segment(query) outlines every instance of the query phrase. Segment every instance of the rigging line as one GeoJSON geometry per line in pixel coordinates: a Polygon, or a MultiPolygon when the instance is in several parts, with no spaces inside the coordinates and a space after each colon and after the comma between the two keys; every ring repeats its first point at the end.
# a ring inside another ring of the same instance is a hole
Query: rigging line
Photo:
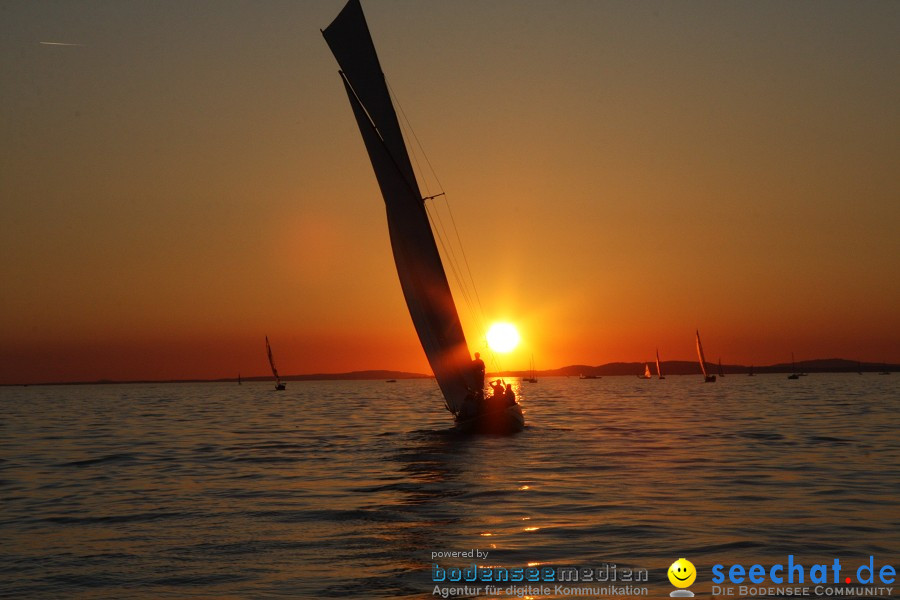
{"type": "MultiPolygon", "coordinates": [[[[472,292],[475,290],[470,291],[464,276],[464,272],[460,266],[459,261],[454,254],[451,263],[457,282],[465,297],[467,307],[480,337],[484,337],[485,330],[483,316],[478,312],[476,303],[472,298],[472,292]]],[[[447,235],[447,231],[439,209],[436,205],[434,208],[434,216],[437,221],[438,236],[442,241],[445,239],[449,240],[446,244],[452,248],[452,239],[447,235]]]]}
{"type": "MultiPolygon", "coordinates": [[[[418,152],[412,151],[412,157],[415,163],[414,168],[414,176],[418,175],[418,180],[420,180],[425,189],[426,198],[423,198],[423,201],[431,197],[428,181],[422,168],[419,162],[418,152]]],[[[403,119],[397,121],[403,131],[401,132],[402,134],[406,131],[412,132],[412,128],[405,114],[400,106],[399,101],[388,86],[389,92],[394,102],[400,109],[403,119]],[[404,128],[404,122],[407,127],[404,128]]],[[[385,83],[387,84],[386,76],[385,78],[385,83]]]]}
{"type": "MultiPolygon", "coordinates": [[[[416,169],[420,175],[419,179],[425,188],[426,196],[422,198],[431,224],[443,248],[455,280],[462,294],[468,310],[475,320],[477,328],[483,332],[483,323],[479,323],[479,317],[469,291],[453,247],[447,234],[437,206],[434,207],[434,212],[437,218],[439,229],[435,227],[434,218],[429,210],[427,200],[445,196],[445,191],[431,196],[428,182],[419,160],[419,153],[413,152],[412,154],[416,169]]],[[[389,90],[402,115],[401,126],[405,125],[405,130],[410,132],[418,145],[420,152],[424,155],[424,151],[398,99],[385,79],[389,90]]]]}
{"type": "MultiPolygon", "coordinates": [[[[454,271],[458,272],[457,281],[467,298],[467,302],[469,309],[477,320],[478,316],[474,309],[474,305],[471,301],[471,296],[468,289],[465,285],[465,281],[462,277],[462,272],[458,265],[459,264],[454,253],[451,258],[451,265],[454,271]]],[[[453,242],[447,234],[439,211],[437,206],[434,206],[434,213],[439,227],[438,236],[443,239],[447,239],[447,246],[451,248],[450,252],[453,254],[452,246],[449,245],[453,242]]]]}
{"type": "Polygon", "coordinates": [[[433,230],[444,251],[445,255],[451,255],[448,261],[451,271],[460,290],[467,307],[471,314],[475,315],[474,306],[471,297],[463,279],[457,262],[452,256],[452,250],[448,250],[446,235],[439,214],[436,210],[432,211],[426,202],[425,208],[433,230]],[[439,224],[435,226],[435,216],[439,224]]]}
{"type": "MultiPolygon", "coordinates": [[[[403,108],[389,81],[385,75],[385,83],[393,100],[400,112],[402,119],[425,160],[441,192],[431,196],[428,183],[419,163],[418,154],[414,152],[413,156],[417,166],[422,174],[422,182],[426,190],[427,197],[422,200],[443,196],[453,225],[458,246],[468,273],[468,281],[462,276],[457,277],[457,283],[464,294],[468,294],[467,286],[471,286],[477,303],[467,303],[470,311],[475,319],[481,334],[485,336],[484,317],[484,312],[460,236],[442,185],[430,160],[403,108]],[[481,314],[474,309],[476,305],[481,314]]],[[[444,246],[448,261],[452,263],[459,263],[451,239],[447,234],[437,207],[435,207],[435,214],[447,240],[444,246]]],[[[462,269],[451,264],[451,268],[457,268],[462,274],[462,269]]]]}
{"type": "Polygon", "coordinates": [[[358,105],[365,115],[372,129],[377,137],[384,147],[386,153],[397,170],[401,178],[415,197],[421,195],[415,182],[410,182],[407,178],[406,174],[398,162],[397,158],[394,156],[368,110],[359,97],[346,75],[343,71],[338,71],[349,93],[352,93],[351,106],[353,106],[353,100],[358,105]]]}
{"type": "MultiPolygon", "coordinates": [[[[408,118],[399,99],[385,76],[385,83],[398,108],[403,119],[406,123],[407,128],[415,141],[431,173],[441,192],[430,197],[444,196],[444,202],[447,207],[457,244],[462,255],[468,277],[467,285],[471,285],[478,311],[472,310],[472,313],[476,320],[476,325],[480,330],[481,335],[486,335],[486,330],[484,324],[484,306],[481,301],[481,297],[478,293],[478,287],[475,283],[475,279],[472,275],[472,269],[469,265],[469,258],[466,254],[466,249],[459,234],[459,229],[456,225],[456,220],[440,179],[432,164],[425,149],[408,118]]],[[[423,175],[422,182],[425,186],[425,193],[430,194],[427,180],[423,175]]],[[[413,153],[418,168],[421,173],[418,154],[413,153]]],[[[449,256],[451,260],[456,261],[455,253],[451,252],[449,256]]],[[[452,251],[453,247],[448,241],[448,246],[452,251]]]]}
{"type": "MultiPolygon", "coordinates": [[[[472,310],[471,298],[468,295],[467,291],[462,284],[458,270],[452,261],[448,261],[450,264],[450,269],[458,286],[460,287],[464,301],[471,312],[472,310]]],[[[438,231],[437,239],[444,250],[444,253],[447,254],[447,251],[444,239],[438,231]]],[[[431,212],[426,205],[425,209],[433,230],[436,230],[431,212]]]]}
{"type": "MultiPolygon", "coordinates": [[[[379,140],[385,148],[387,154],[400,174],[401,178],[412,192],[419,196],[421,196],[418,192],[417,187],[411,182],[407,180],[405,175],[399,164],[388,147],[384,139],[365,106],[361,101],[343,71],[338,72],[351,96],[351,104],[354,99],[357,104],[366,116],[366,118],[373,130],[379,140]]],[[[462,290],[465,290],[465,286],[451,261],[451,266],[458,284],[462,290]]],[[[424,149],[422,149],[417,137],[409,124],[407,118],[407,123],[424,156],[424,149]]],[[[466,300],[470,311],[474,314],[471,304],[471,300],[466,300]]],[[[426,214],[431,221],[431,216],[427,209],[427,206],[423,206],[426,210],[426,214]]],[[[438,236],[443,247],[445,241],[439,236],[438,236]]],[[[398,100],[397,104],[406,119],[398,100]]],[[[449,257],[453,257],[451,252],[449,257]]],[[[426,203],[423,200],[423,205],[426,203]]],[[[445,253],[447,252],[445,247],[445,253]]],[[[448,411],[449,406],[447,405],[448,411]]]]}
{"type": "MultiPolygon", "coordinates": [[[[402,117],[402,121],[406,123],[406,128],[411,134],[420,150],[427,160],[424,150],[415,133],[410,122],[403,109],[398,97],[394,92],[390,84],[386,75],[384,75],[385,83],[393,102],[399,110],[402,117]]],[[[419,170],[422,175],[422,182],[426,190],[426,195],[430,194],[428,183],[424,175],[424,171],[419,166],[419,170]]],[[[418,167],[418,155],[414,152],[414,158],[418,167]]],[[[443,189],[436,177],[435,178],[439,188],[443,193],[443,189]]],[[[434,171],[429,162],[429,167],[434,175],[434,171]]]]}
{"type": "MultiPolygon", "coordinates": [[[[385,82],[391,95],[396,103],[404,120],[406,121],[407,126],[422,154],[439,188],[443,194],[444,188],[423,146],[419,140],[400,103],[385,75],[385,82]]],[[[469,283],[472,287],[478,306],[483,318],[484,311],[471,270],[467,256],[458,231],[450,204],[444,193],[444,198],[457,240],[458,245],[460,249],[469,279],[469,283]]],[[[418,166],[418,157],[415,158],[418,166]]],[[[428,193],[426,180],[426,193],[428,193]]],[[[482,334],[486,331],[482,328],[482,334]]]]}

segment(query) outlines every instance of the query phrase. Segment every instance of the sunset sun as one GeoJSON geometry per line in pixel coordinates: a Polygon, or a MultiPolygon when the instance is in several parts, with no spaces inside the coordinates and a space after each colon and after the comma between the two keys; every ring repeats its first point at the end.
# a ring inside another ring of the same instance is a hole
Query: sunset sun
{"type": "Polygon", "coordinates": [[[488,345],[494,352],[501,353],[508,353],[515,349],[520,340],[520,336],[515,326],[509,323],[498,322],[493,324],[488,331],[486,336],[488,345]]]}

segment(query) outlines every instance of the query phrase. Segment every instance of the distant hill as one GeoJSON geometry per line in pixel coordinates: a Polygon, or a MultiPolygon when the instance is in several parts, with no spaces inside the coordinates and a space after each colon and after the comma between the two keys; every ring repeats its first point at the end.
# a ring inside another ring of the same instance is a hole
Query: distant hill
{"type": "MultiPolygon", "coordinates": [[[[644,362],[615,362],[594,366],[580,364],[535,372],[535,377],[577,377],[581,375],[606,376],[636,376],[644,372],[644,362]]],[[[798,373],[882,372],[900,372],[900,364],[867,363],[837,358],[797,361],[795,367],[798,373]]],[[[323,373],[292,375],[281,378],[286,381],[425,379],[434,377],[427,374],[387,370],[364,370],[338,373],[323,373]]],[[[29,385],[66,385],[89,384],[143,383],[237,382],[236,378],[215,379],[163,380],[102,381],[53,383],[33,383],[29,385]]],[[[699,375],[701,371],[696,361],[662,361],[661,366],[664,375],[699,375]]],[[[764,366],[756,365],[752,366],[754,374],[777,373],[790,373],[794,370],[789,362],[764,366]]],[[[726,374],[747,374],[751,368],[745,365],[723,364],[722,371],[726,374]]],[[[531,370],[507,371],[489,373],[492,377],[527,377],[531,375],[531,370]]],[[[243,377],[244,382],[272,381],[271,375],[243,377]]],[[[709,362],[708,367],[712,373],[718,373],[718,365],[709,362]]],[[[656,375],[655,363],[650,363],[652,373],[656,375]]],[[[24,384],[3,384],[7,386],[24,384]]]]}
{"type": "MultiPolygon", "coordinates": [[[[357,371],[338,373],[324,373],[293,375],[281,377],[283,381],[340,380],[373,380],[402,379],[417,379],[430,378],[433,376],[425,374],[386,370],[365,370],[363,371],[357,371]]],[[[274,379],[270,376],[260,376],[256,377],[243,378],[243,381],[268,381],[274,379]]],[[[236,381],[235,377],[234,378],[222,379],[216,381],[236,381]]]]}

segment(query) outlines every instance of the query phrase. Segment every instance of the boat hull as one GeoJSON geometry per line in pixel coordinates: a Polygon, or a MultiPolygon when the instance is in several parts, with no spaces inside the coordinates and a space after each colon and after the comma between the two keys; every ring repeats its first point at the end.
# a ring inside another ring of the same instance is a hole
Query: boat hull
{"type": "Polygon", "coordinates": [[[457,419],[455,430],[461,433],[507,435],[522,431],[525,425],[524,414],[519,404],[487,410],[467,419],[457,419]]]}
{"type": "Polygon", "coordinates": [[[705,382],[716,382],[717,377],[714,375],[710,375],[705,377],[705,382]]]}

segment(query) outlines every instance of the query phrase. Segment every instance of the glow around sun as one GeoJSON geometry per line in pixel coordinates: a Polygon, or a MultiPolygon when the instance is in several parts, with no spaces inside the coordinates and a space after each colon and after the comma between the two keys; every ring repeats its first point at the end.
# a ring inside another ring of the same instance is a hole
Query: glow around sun
{"type": "Polygon", "coordinates": [[[520,336],[515,326],[509,323],[498,322],[493,324],[489,329],[486,335],[488,345],[494,352],[501,353],[508,353],[515,349],[520,340],[520,336]]]}

